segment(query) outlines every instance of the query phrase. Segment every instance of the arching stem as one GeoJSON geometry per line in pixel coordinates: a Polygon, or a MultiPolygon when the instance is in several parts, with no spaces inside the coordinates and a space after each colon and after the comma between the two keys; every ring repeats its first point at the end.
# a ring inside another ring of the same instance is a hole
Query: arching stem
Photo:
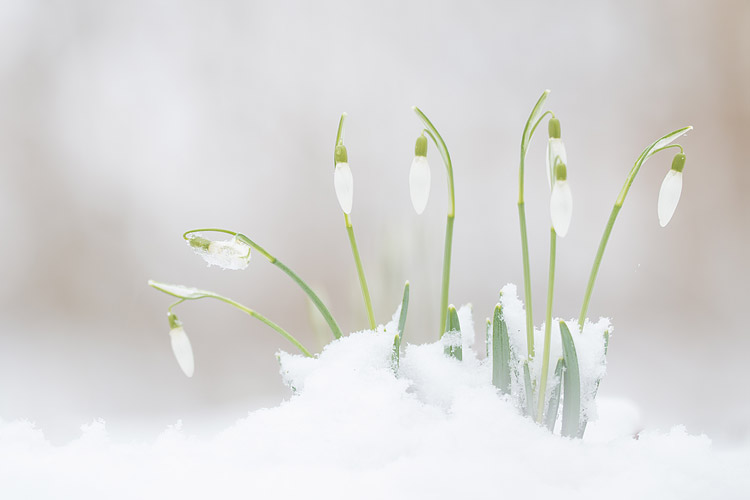
{"type": "Polygon", "coordinates": [[[658,139],[644,149],[634,164],[617,198],[606,225],[596,254],[590,274],[585,293],[581,311],[578,322],[580,331],[584,330],[583,329],[593,289],[603,255],[607,245],[612,229],[635,177],[646,160],[655,154],[671,147],[679,147],[682,152],[682,147],[678,145],[670,145],[670,143],[693,128],[689,126],[674,131],[658,139]]]}
{"type": "Polygon", "coordinates": [[[455,195],[452,162],[446,144],[435,127],[424,113],[414,105],[412,108],[425,125],[425,132],[430,137],[440,153],[447,172],[450,204],[449,211],[447,215],[444,248],[440,310],[440,321],[439,326],[441,338],[446,330],[446,325],[449,291],[452,248],[453,230],[455,215],[455,195]]]}

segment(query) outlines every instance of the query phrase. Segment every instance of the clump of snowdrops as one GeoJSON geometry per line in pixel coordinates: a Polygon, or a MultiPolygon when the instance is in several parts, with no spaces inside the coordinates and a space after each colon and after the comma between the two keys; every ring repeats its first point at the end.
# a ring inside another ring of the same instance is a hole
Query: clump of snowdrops
{"type": "MultiPolygon", "coordinates": [[[[526,335],[525,350],[513,346],[504,315],[502,296],[487,322],[486,351],[492,366],[491,375],[493,384],[501,394],[508,395],[525,415],[554,432],[562,400],[561,436],[582,438],[589,415],[582,409],[581,378],[575,338],[581,334],[588,323],[586,315],[601,261],[615,222],[631,186],[642,165],[655,154],[670,149],[678,148],[660,190],[656,211],[660,225],[665,226],[672,218],[680,197],[685,156],[682,146],[672,142],[693,128],[684,127],[664,135],[645,148],[635,161],[616,200],[596,253],[583,299],[578,321],[558,321],[563,354],[556,361],[553,377],[549,377],[557,238],[567,234],[571,222],[573,199],[568,177],[567,157],[562,138],[560,121],[552,111],[543,111],[549,90],[543,92],[530,113],[522,134],[520,151],[518,208],[523,264],[526,335]],[[546,168],[550,192],[550,243],[547,297],[542,350],[538,351],[535,346],[524,192],[524,173],[526,157],[530,142],[538,128],[546,119],[548,127],[546,168]],[[540,364],[536,356],[541,356],[541,370],[530,370],[531,363],[540,364]]],[[[409,174],[411,202],[418,215],[424,211],[429,199],[431,172],[427,159],[428,139],[432,141],[440,154],[447,172],[449,196],[441,283],[439,335],[446,356],[462,361],[461,327],[456,308],[448,303],[455,205],[453,167],[446,143],[428,117],[418,107],[412,107],[424,127],[416,141],[415,152],[409,174]]],[[[219,228],[187,230],[182,236],[191,248],[210,264],[226,269],[241,270],[247,268],[252,252],[257,252],[293,280],[309,298],[327,323],[335,340],[344,335],[335,319],[321,299],[301,278],[274,255],[242,233],[219,228]],[[216,234],[224,235],[225,239],[211,239],[216,234]]],[[[208,298],[219,300],[243,311],[262,322],[292,343],[305,356],[314,356],[298,339],[264,315],[230,298],[205,290],[150,281],[148,285],[179,299],[168,307],[171,344],[179,366],[189,378],[194,372],[193,351],[182,324],[174,313],[174,308],[186,301],[208,298]]],[[[351,215],[353,200],[353,177],[343,136],[346,113],[339,120],[334,152],[334,187],[343,215],[361,288],[370,329],[376,330],[376,323],[364,270],[357,246],[351,215]]],[[[392,356],[392,371],[398,376],[402,340],[409,301],[409,282],[405,283],[392,356]]],[[[609,340],[609,330],[604,330],[601,340],[605,356],[609,340]]],[[[600,380],[596,378],[593,399],[600,380]]]]}

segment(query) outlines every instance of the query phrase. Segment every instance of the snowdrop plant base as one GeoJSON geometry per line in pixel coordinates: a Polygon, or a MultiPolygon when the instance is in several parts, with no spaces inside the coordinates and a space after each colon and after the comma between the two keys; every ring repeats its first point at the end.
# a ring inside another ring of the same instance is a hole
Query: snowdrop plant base
{"type": "MultiPolygon", "coordinates": [[[[552,321],[557,238],[567,235],[571,220],[573,202],[568,177],[566,150],[562,140],[560,121],[552,111],[542,111],[550,91],[544,91],[532,109],[522,134],[519,170],[519,198],[518,205],[524,272],[525,328],[507,323],[506,314],[518,309],[515,289],[505,290],[491,320],[487,321],[486,352],[492,363],[491,380],[501,394],[508,395],[525,414],[554,432],[559,416],[561,433],[565,437],[581,437],[594,413],[593,402],[604,371],[606,353],[611,331],[608,324],[586,322],[586,314],[597,272],[614,223],[638,171],[648,158],[661,151],[676,147],[680,149],[662,186],[657,207],[662,227],[671,219],[680,196],[685,158],[682,146],[670,143],[690,129],[685,127],[654,141],[637,159],[615,204],[594,261],[580,316],[577,322],[552,321]],[[524,191],[524,173],[527,150],[536,130],[548,116],[548,138],[545,160],[550,190],[550,252],[546,312],[541,336],[534,327],[531,306],[530,267],[526,229],[524,191]],[[535,349],[536,344],[544,346],[539,353],[535,349]],[[556,358],[555,369],[549,369],[556,358]]],[[[415,211],[420,215],[428,204],[431,176],[427,157],[429,137],[438,149],[446,169],[450,203],[447,217],[440,307],[440,338],[446,356],[463,361],[465,331],[455,307],[448,304],[453,230],[456,210],[452,161],[445,141],[428,117],[418,107],[412,107],[424,126],[416,141],[414,158],[409,174],[410,193],[415,211]]],[[[325,305],[310,287],[293,271],[245,235],[224,229],[189,230],[183,236],[192,248],[211,265],[237,270],[246,269],[253,249],[258,252],[283,271],[306,293],[328,323],[335,339],[342,337],[340,329],[325,305]],[[231,240],[213,241],[200,233],[231,234],[231,240]]],[[[292,343],[307,357],[313,356],[295,337],[265,316],[233,300],[208,291],[150,281],[151,286],[178,299],[168,310],[173,350],[180,366],[188,377],[193,376],[194,364],[189,339],[172,309],[185,301],[207,298],[218,299],[245,312],[266,324],[292,343]]],[[[344,140],[345,112],[339,120],[334,149],[334,187],[345,221],[371,329],[375,331],[376,323],[363,266],[358,250],[351,220],[353,203],[354,181],[344,140]]],[[[399,328],[393,340],[391,362],[394,373],[398,373],[409,294],[407,281],[400,309],[399,328]]]]}

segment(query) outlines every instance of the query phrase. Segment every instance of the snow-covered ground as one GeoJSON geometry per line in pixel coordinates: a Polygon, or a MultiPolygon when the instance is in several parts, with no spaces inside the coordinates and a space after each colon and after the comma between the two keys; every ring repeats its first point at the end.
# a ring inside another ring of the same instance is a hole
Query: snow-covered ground
{"type": "MultiPolygon", "coordinates": [[[[690,436],[679,425],[666,432],[641,431],[637,409],[625,400],[598,400],[598,420],[591,422],[583,440],[560,438],[520,415],[510,397],[500,397],[490,381],[490,365],[465,344],[463,362],[444,356],[442,344],[408,345],[408,331],[397,377],[392,370],[391,355],[396,326],[394,321],[373,331],[357,332],[328,345],[316,359],[280,352],[281,374],[295,394],[277,407],[256,411],[211,438],[189,436],[177,424],[149,443],[124,442],[108,434],[101,420],[83,427],[82,437],[60,447],[49,444],[41,430],[26,422],[0,422],[0,497],[7,498],[374,498],[556,498],[740,499],[750,497],[750,446],[728,450],[715,450],[707,436],[690,436]]],[[[469,307],[462,309],[461,320],[465,337],[473,337],[469,307]]],[[[523,309],[507,310],[510,330],[523,309]]]]}

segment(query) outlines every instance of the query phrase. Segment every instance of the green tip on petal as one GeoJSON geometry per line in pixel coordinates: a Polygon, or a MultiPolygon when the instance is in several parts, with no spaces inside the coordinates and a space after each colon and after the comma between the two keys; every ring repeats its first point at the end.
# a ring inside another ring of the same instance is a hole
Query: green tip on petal
{"type": "Polygon", "coordinates": [[[551,118],[548,123],[548,130],[550,138],[560,138],[561,134],[560,121],[556,118],[551,118]]]}
{"type": "Polygon", "coordinates": [[[343,145],[338,145],[335,149],[334,159],[335,163],[348,163],[348,156],[346,147],[343,145]]]}
{"type": "Polygon", "coordinates": [[[567,178],[567,169],[565,164],[561,162],[558,162],[555,167],[555,179],[558,181],[565,181],[567,178]]]}
{"type": "Polygon", "coordinates": [[[424,157],[427,155],[428,142],[426,136],[421,135],[416,139],[415,150],[415,156],[419,156],[424,157]]]}
{"type": "Polygon", "coordinates": [[[686,159],[686,155],[683,153],[679,153],[674,156],[672,164],[671,169],[678,172],[682,172],[685,164],[686,159]]]}

